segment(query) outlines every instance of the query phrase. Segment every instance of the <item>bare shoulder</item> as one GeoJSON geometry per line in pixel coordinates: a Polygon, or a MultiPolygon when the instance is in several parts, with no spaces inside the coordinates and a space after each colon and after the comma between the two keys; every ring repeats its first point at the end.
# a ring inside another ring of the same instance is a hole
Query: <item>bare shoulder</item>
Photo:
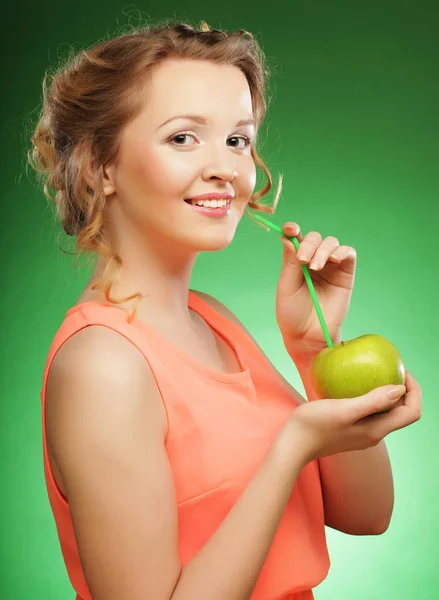
{"type": "Polygon", "coordinates": [[[121,335],[106,326],[87,326],[68,339],[58,351],[52,363],[49,373],[46,396],[48,435],[50,435],[50,416],[60,410],[79,412],[79,406],[88,412],[101,399],[105,399],[105,411],[135,411],[149,399],[148,408],[152,411],[164,434],[166,425],[166,416],[153,375],[144,357],[132,343],[121,335]],[[74,395],[74,402],[70,399],[74,395]]]}
{"type": "Polygon", "coordinates": [[[302,403],[307,402],[305,398],[287,381],[271,362],[267,356],[251,334],[241,321],[236,316],[236,315],[221,302],[212,296],[203,292],[196,290],[190,290],[196,295],[209,304],[222,315],[232,322],[240,327],[253,342],[264,356],[284,384],[289,390],[298,402],[302,403]]]}

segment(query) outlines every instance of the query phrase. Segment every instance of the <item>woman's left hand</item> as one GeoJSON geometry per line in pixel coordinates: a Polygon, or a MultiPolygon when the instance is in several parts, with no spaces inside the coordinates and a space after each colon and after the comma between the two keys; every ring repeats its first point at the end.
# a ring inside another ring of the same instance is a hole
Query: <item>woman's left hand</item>
{"type": "Polygon", "coordinates": [[[332,236],[322,239],[321,234],[315,231],[309,232],[302,238],[299,225],[293,222],[287,222],[282,228],[283,232],[290,237],[296,237],[299,242],[297,253],[292,241],[281,235],[281,240],[284,246],[281,271],[278,282],[276,300],[276,318],[287,350],[292,357],[305,360],[314,356],[327,345],[302,269],[302,264],[309,265],[309,272],[333,343],[341,343],[340,329],[348,311],[354,284],[357,255],[355,249],[349,246],[340,246],[338,239],[332,236]]]}

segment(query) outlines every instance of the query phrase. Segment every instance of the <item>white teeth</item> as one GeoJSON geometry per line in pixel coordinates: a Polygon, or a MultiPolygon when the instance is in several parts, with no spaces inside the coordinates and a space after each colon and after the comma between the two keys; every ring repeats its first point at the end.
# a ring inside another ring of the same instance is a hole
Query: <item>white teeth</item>
{"type": "Polygon", "coordinates": [[[221,200],[198,200],[194,201],[192,200],[190,201],[191,203],[199,206],[203,206],[212,208],[216,208],[221,207],[226,205],[229,201],[224,199],[219,199],[221,200]]]}

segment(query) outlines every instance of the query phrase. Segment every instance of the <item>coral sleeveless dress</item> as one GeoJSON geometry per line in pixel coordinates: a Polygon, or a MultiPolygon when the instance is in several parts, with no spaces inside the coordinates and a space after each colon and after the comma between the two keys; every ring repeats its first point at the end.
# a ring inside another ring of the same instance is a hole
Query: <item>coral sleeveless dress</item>
{"type": "MultiPolygon", "coordinates": [[[[127,323],[127,313],[120,308],[91,301],[76,305],[68,311],[52,341],[44,371],[41,398],[42,404],[44,469],[48,494],[68,575],[79,600],[92,600],[80,562],[68,503],[56,484],[48,460],[45,423],[45,390],[50,365],[58,349],[74,334],[87,326],[100,325],[114,330],[134,344],[146,360],[158,385],[168,418],[166,449],[173,472],[178,506],[179,529],[178,534],[179,554],[182,566],[186,565],[208,540],[221,523],[255,474],[273,440],[298,403],[250,337],[237,325],[226,318],[190,290],[188,301],[189,308],[196,312],[233,348],[239,361],[241,371],[231,374],[219,373],[203,365],[181,351],[148,325],[137,319],[127,323]]],[[[317,461],[312,461],[300,471],[250,600],[313,600],[312,590],[327,576],[329,561],[325,533],[322,494],[317,461]]]]}

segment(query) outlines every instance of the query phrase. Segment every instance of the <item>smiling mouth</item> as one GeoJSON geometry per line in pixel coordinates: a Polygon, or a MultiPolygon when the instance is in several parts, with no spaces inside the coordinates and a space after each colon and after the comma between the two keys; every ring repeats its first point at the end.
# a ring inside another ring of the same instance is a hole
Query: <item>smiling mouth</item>
{"type": "Polygon", "coordinates": [[[209,208],[222,208],[231,204],[231,199],[205,200],[199,200],[185,199],[184,201],[189,204],[202,207],[209,208]]]}

